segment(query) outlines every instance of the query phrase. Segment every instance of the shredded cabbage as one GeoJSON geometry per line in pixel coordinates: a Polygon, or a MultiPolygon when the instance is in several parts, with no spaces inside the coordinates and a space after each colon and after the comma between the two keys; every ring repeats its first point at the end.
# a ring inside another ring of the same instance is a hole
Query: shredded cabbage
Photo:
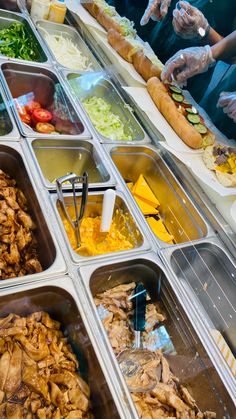
{"type": "MultiPolygon", "coordinates": [[[[112,140],[122,140],[131,141],[133,137],[129,134],[125,133],[125,127],[119,116],[115,114],[111,111],[111,105],[103,99],[93,96],[93,97],[83,100],[83,104],[91,120],[95,127],[103,136],[112,140]]],[[[129,126],[129,131],[132,131],[130,127],[129,126]]]]}
{"type": "Polygon", "coordinates": [[[51,34],[41,27],[39,27],[43,34],[45,40],[52,51],[58,62],[62,65],[68,68],[72,69],[85,71],[92,70],[92,65],[87,56],[86,58],[70,39],[64,37],[62,33],[59,35],[55,35],[51,34]]]}

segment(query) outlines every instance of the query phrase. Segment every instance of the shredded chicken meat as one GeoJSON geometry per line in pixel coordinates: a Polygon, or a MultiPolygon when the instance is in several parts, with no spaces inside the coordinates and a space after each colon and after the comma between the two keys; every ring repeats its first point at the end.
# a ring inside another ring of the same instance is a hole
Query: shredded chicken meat
{"type": "Polygon", "coordinates": [[[60,330],[60,323],[52,319],[46,312],[36,312],[26,317],[10,314],[4,318],[0,319],[0,419],[58,419],[62,418],[69,419],[93,419],[90,402],[90,391],[88,386],[78,373],[79,364],[70,346],[60,330]]]}
{"type": "Polygon", "coordinates": [[[0,279],[5,279],[27,275],[42,271],[41,265],[38,259],[37,250],[37,242],[34,233],[36,227],[28,212],[27,202],[23,193],[16,185],[16,181],[1,170],[0,171],[0,279]]]}
{"type": "MultiPolygon", "coordinates": [[[[153,374],[155,368],[160,368],[159,380],[156,386],[151,390],[147,392],[132,392],[132,397],[139,415],[143,419],[160,419],[167,418],[172,419],[176,418],[181,419],[205,419],[216,418],[215,412],[209,411],[201,412],[187,388],[180,384],[179,379],[171,372],[168,361],[163,355],[161,350],[155,350],[156,360],[148,363],[147,368],[143,373],[143,382],[153,374]]],[[[115,354],[117,355],[126,348],[132,348],[134,340],[134,336],[130,319],[132,315],[132,296],[136,283],[132,283],[119,285],[95,296],[95,303],[115,354]]],[[[146,322],[145,331],[143,333],[143,346],[147,348],[151,347],[153,331],[165,320],[165,316],[160,312],[159,307],[155,304],[150,303],[150,297],[147,296],[146,322]]],[[[127,381],[127,385],[131,384],[127,381]]]]}

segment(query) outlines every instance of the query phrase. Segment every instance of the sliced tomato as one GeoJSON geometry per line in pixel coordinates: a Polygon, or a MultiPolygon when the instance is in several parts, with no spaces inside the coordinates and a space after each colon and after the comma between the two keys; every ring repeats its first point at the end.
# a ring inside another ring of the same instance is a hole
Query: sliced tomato
{"type": "Polygon", "coordinates": [[[32,114],[34,110],[39,109],[41,109],[41,106],[39,102],[35,101],[32,101],[30,102],[26,105],[25,106],[26,111],[30,114],[32,114]]]}
{"type": "Polygon", "coordinates": [[[46,109],[40,108],[42,109],[35,109],[32,114],[32,119],[35,125],[39,122],[50,122],[52,118],[52,114],[46,109]]]}
{"type": "Polygon", "coordinates": [[[27,114],[19,114],[20,118],[22,122],[28,125],[31,125],[31,119],[30,115],[26,113],[27,114]]]}
{"type": "Polygon", "coordinates": [[[55,131],[55,127],[51,124],[42,122],[38,122],[40,123],[37,123],[35,128],[37,132],[42,133],[49,134],[55,131]]]}

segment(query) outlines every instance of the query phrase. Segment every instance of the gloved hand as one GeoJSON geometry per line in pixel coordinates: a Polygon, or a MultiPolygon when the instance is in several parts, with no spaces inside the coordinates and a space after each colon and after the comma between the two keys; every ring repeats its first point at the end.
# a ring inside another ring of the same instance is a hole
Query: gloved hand
{"type": "Polygon", "coordinates": [[[191,6],[188,2],[184,1],[179,1],[176,5],[176,7],[173,12],[173,26],[176,33],[178,35],[185,39],[197,38],[201,39],[203,37],[209,32],[210,26],[207,20],[201,11],[195,7],[191,6]]]}
{"type": "Polygon", "coordinates": [[[217,104],[217,107],[221,107],[223,108],[223,112],[226,113],[236,124],[236,91],[234,92],[221,92],[219,100],[217,104]]]}
{"type": "Polygon", "coordinates": [[[207,45],[203,47],[192,47],[184,49],[179,51],[172,57],[167,61],[161,75],[162,80],[171,82],[175,81],[180,84],[184,84],[187,80],[189,78],[197,74],[206,72],[211,65],[215,63],[210,46],[207,45]]]}
{"type": "Polygon", "coordinates": [[[149,3],[146,9],[140,22],[140,25],[143,26],[147,24],[149,22],[150,18],[155,21],[159,21],[163,19],[166,15],[171,2],[171,0],[149,0],[149,3]]]}

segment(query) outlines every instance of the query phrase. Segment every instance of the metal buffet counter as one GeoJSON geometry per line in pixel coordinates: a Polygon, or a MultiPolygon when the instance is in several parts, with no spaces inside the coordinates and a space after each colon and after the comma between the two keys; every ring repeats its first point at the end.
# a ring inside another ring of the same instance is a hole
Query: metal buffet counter
{"type": "Polygon", "coordinates": [[[236,287],[235,234],[188,169],[163,147],[163,138],[142,111],[121,86],[125,84],[122,73],[110,66],[111,61],[92,31],[74,14],[68,11],[65,24],[61,25],[42,20],[32,21],[22,0],[13,4],[8,1],[0,1],[0,30],[13,22],[23,22],[38,47],[34,62],[1,55],[0,61],[0,207],[1,229],[0,334],[0,378],[3,373],[5,358],[9,357],[9,364],[18,351],[22,364],[15,390],[21,388],[14,397],[6,376],[0,385],[0,417],[55,418],[162,418],[166,417],[191,418],[236,418],[236,287]],[[118,364],[117,353],[132,345],[132,293],[139,282],[143,284],[147,293],[146,322],[143,337],[143,347],[155,352],[159,365],[156,386],[144,391],[130,392],[118,364]],[[114,220],[117,231],[107,247],[76,246],[75,235],[69,220],[74,217],[74,203],[83,204],[85,170],[88,174],[88,197],[80,231],[90,231],[89,220],[101,217],[103,196],[108,188],[116,191],[114,220]],[[88,72],[65,67],[51,50],[45,34],[64,36],[75,44],[91,64],[88,72]],[[115,140],[98,130],[86,106],[87,100],[106,100],[111,111],[118,116],[124,129],[115,140]],[[158,236],[151,227],[150,218],[132,192],[130,185],[136,185],[144,178],[158,202],[158,210],[153,211],[164,223],[165,232],[158,236]],[[51,132],[43,131],[34,109],[29,110],[33,123],[26,122],[24,110],[30,102],[45,108],[51,132]],[[69,219],[62,210],[58,194],[57,179],[72,172],[80,176],[75,183],[63,182],[63,198],[69,219]],[[47,375],[49,384],[43,392],[37,380],[31,381],[36,370],[43,381],[47,375]],[[121,234],[123,247],[113,249],[121,234]],[[47,350],[42,356],[42,348],[46,341],[47,350]],[[32,391],[24,393],[27,384],[32,391]],[[75,199],[72,188],[77,191],[75,199]]]}

